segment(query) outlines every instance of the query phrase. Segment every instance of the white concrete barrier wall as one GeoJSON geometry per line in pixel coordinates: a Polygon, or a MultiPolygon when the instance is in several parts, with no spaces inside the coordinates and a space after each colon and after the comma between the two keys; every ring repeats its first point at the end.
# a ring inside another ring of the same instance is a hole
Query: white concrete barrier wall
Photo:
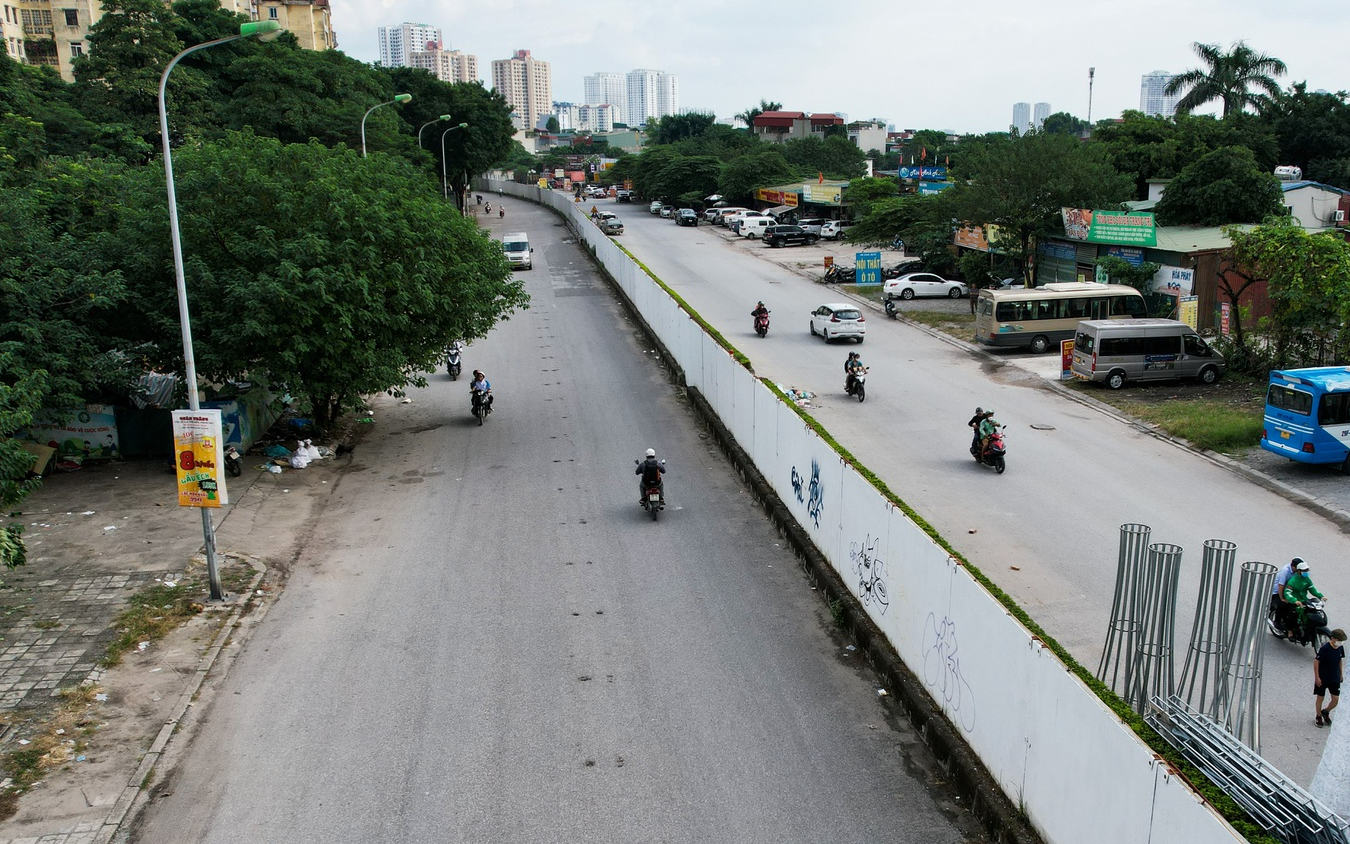
{"type": "Polygon", "coordinates": [[[1140,844],[1159,841],[1186,841],[1190,844],[1230,844],[1244,840],[1216,812],[956,561],[857,472],[786,403],[738,363],[659,286],[590,223],[584,210],[561,193],[508,184],[505,192],[557,208],[575,219],[579,231],[684,371],[687,383],[703,395],[896,650],[1013,802],[1021,807],[1043,838],[1052,844],[1140,844]]]}

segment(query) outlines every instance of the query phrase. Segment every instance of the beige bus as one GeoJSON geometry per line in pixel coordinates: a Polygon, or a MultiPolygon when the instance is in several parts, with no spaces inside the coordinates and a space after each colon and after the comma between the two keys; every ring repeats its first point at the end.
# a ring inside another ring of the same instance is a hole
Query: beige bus
{"type": "Polygon", "coordinates": [[[1074,338],[1078,323],[1084,320],[1133,319],[1147,316],[1145,301],[1139,290],[1129,286],[1080,282],[1048,284],[1032,289],[981,290],[977,301],[975,338],[978,343],[999,348],[1027,348],[1038,354],[1057,348],[1061,340],[1074,338]]]}

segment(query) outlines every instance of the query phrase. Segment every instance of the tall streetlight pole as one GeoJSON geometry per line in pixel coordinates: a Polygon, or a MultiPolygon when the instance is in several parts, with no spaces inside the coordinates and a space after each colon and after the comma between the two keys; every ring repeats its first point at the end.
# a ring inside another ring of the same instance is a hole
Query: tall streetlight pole
{"type": "Polygon", "coordinates": [[[1088,132],[1090,135],[1092,126],[1091,121],[1092,103],[1093,83],[1095,75],[1095,67],[1089,67],[1089,98],[1087,114],[1088,132]]]}
{"type": "Polygon", "coordinates": [[[445,144],[446,136],[452,131],[467,128],[468,123],[461,123],[457,125],[447,128],[442,134],[441,142],[442,152],[442,162],[443,192],[444,198],[448,199],[448,184],[446,163],[447,159],[445,144]]]}
{"type": "Polygon", "coordinates": [[[444,114],[433,120],[428,122],[418,129],[418,135],[419,149],[422,145],[422,133],[425,128],[438,122],[445,122],[450,120],[451,116],[447,114],[444,114]]]}
{"type": "Polygon", "coordinates": [[[365,128],[366,118],[377,108],[395,103],[404,103],[409,102],[413,95],[406,93],[396,95],[394,99],[390,101],[379,103],[369,109],[364,114],[361,123],[361,137],[363,158],[367,156],[365,128]]]}
{"type": "MultiPolygon", "coordinates": [[[[185,56],[200,50],[250,37],[256,37],[261,41],[272,41],[282,32],[280,22],[268,20],[241,24],[239,34],[203,43],[180,52],[173,58],[162,73],[158,91],[158,106],[167,191],[167,199],[185,368],[184,372],[190,410],[200,410],[200,404],[186,288],[166,104],[166,86],[171,71],[185,56]]],[[[202,506],[201,511],[211,601],[221,601],[225,597],[216,565],[214,535],[210,510],[202,506]]]]}

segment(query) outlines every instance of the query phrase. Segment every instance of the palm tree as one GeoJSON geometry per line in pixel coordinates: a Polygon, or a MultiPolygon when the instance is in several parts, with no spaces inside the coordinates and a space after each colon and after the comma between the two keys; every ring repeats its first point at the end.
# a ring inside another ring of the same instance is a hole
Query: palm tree
{"type": "Polygon", "coordinates": [[[1177,105],[1177,112],[1189,112],[1213,100],[1222,100],[1222,117],[1242,111],[1249,105],[1259,111],[1281,90],[1271,76],[1286,74],[1286,66],[1281,60],[1255,52],[1241,41],[1234,43],[1229,53],[1222,52],[1218,46],[1195,43],[1193,47],[1208,69],[1192,69],[1172,78],[1165,88],[1165,93],[1171,96],[1189,88],[1177,105]],[[1251,93],[1251,88],[1260,88],[1267,94],[1251,93]]]}
{"type": "Polygon", "coordinates": [[[753,131],[753,122],[754,118],[767,111],[777,111],[782,109],[782,104],[761,99],[760,104],[756,107],[752,107],[741,113],[736,114],[734,117],[745,122],[747,127],[753,131]]]}

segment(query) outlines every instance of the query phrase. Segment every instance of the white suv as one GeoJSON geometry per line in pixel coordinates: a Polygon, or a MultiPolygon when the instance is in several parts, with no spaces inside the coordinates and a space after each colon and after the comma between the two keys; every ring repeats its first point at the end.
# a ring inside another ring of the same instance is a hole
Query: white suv
{"type": "Polygon", "coordinates": [[[831,240],[840,240],[848,230],[854,225],[854,221],[833,220],[826,223],[821,227],[820,234],[822,239],[831,240]]]}

